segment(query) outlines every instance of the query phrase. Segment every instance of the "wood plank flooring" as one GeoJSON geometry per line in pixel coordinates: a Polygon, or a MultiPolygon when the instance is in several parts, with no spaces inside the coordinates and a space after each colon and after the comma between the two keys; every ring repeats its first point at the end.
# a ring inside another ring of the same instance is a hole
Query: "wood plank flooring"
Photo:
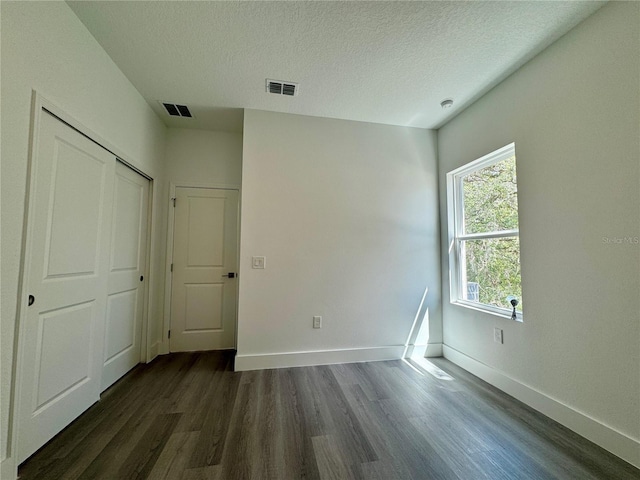
{"type": "Polygon", "coordinates": [[[640,479],[640,471],[443,359],[430,359],[444,374],[433,376],[401,361],[349,364],[234,373],[232,352],[205,352],[166,355],[136,368],[103,394],[101,400],[19,467],[20,479],[121,479],[220,480],[357,479],[376,480],[411,479],[532,479],[640,479]]]}

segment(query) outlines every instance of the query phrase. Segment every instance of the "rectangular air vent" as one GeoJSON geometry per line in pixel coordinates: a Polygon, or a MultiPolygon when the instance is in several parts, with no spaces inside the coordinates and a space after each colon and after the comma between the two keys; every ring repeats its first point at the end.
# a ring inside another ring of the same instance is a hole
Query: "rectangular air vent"
{"type": "Polygon", "coordinates": [[[266,91],[269,93],[277,94],[281,95],[294,96],[298,95],[299,91],[299,87],[297,83],[292,82],[288,82],[276,80],[266,79],[266,91]]]}
{"type": "Polygon", "coordinates": [[[187,106],[181,105],[165,102],[160,102],[170,116],[192,118],[192,115],[187,106]]]}

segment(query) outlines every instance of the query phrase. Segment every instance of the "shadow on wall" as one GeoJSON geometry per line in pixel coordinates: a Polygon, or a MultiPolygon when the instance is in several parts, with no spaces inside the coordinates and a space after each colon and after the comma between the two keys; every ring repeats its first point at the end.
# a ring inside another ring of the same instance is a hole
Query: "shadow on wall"
{"type": "Polygon", "coordinates": [[[425,304],[429,288],[426,286],[419,305],[406,341],[403,353],[402,358],[412,357],[415,354],[424,356],[425,351],[429,338],[429,311],[425,304]]]}
{"type": "Polygon", "coordinates": [[[428,373],[438,379],[450,381],[455,379],[424,358],[429,338],[429,311],[425,304],[428,292],[428,286],[425,289],[414,319],[412,326],[409,332],[402,357],[403,362],[413,369],[420,375],[424,376],[424,372],[428,373]]]}
{"type": "Polygon", "coordinates": [[[405,344],[405,348],[402,357],[403,362],[413,369],[419,374],[423,376],[425,372],[440,380],[445,380],[450,381],[455,379],[427,360],[425,356],[429,338],[429,309],[425,306],[425,302],[428,292],[428,286],[426,286],[405,344]]]}

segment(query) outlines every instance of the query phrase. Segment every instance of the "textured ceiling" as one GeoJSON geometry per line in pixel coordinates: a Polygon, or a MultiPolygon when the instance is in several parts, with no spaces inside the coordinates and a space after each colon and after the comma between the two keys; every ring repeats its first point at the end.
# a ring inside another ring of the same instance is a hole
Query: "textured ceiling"
{"type": "Polygon", "coordinates": [[[388,124],[429,128],[439,127],[601,6],[604,2],[561,1],[471,2],[206,2],[84,1],[67,3],[138,90],[169,126],[234,131],[242,131],[242,108],[248,108],[388,124]],[[265,93],[265,78],[300,82],[300,95],[292,98],[265,93]],[[158,104],[158,100],[188,104],[196,119],[169,118],[158,104]],[[439,104],[445,98],[455,99],[454,107],[444,111],[439,104]]]}

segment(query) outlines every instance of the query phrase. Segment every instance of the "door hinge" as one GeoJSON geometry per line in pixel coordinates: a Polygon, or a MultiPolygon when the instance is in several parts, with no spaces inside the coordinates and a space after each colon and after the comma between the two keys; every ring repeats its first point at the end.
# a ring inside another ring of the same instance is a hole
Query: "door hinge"
{"type": "Polygon", "coordinates": [[[176,203],[176,198],[174,198],[176,197],[172,198],[173,206],[175,209],[176,203]]]}
{"type": "Polygon", "coordinates": [[[170,267],[170,271],[173,272],[174,267],[173,262],[170,267]]]}
{"type": "Polygon", "coordinates": [[[171,334],[171,330],[168,330],[168,337],[170,340],[171,334]]]}

